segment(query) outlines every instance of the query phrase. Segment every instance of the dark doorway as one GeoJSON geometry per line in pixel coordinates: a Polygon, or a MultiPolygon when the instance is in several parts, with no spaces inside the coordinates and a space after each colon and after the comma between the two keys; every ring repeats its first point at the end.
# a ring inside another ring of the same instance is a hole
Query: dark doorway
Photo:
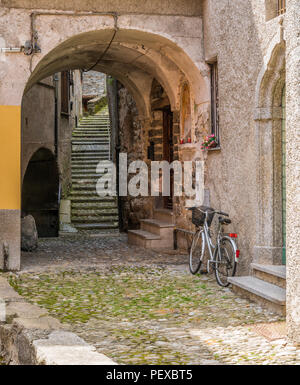
{"type": "Polygon", "coordinates": [[[22,189],[22,215],[31,215],[34,217],[39,237],[57,237],[59,229],[59,178],[56,160],[55,157],[50,150],[42,148],[33,155],[28,165],[24,178],[22,189]]]}
{"type": "MultiPolygon", "coordinates": [[[[173,114],[169,106],[163,110],[163,160],[167,161],[171,164],[173,161],[173,114]]],[[[173,208],[173,202],[174,180],[174,171],[172,168],[170,171],[170,196],[164,197],[164,208],[172,210],[173,208]]]]}

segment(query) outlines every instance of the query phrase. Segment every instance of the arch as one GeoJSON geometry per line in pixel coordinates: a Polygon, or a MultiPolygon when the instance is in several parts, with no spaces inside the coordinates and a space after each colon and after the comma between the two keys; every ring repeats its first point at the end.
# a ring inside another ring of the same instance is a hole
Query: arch
{"type": "Polygon", "coordinates": [[[285,42],[273,39],[273,49],[269,49],[268,55],[264,59],[264,65],[260,73],[257,86],[255,119],[257,144],[257,187],[258,185],[257,206],[258,217],[257,220],[257,241],[254,254],[257,262],[261,263],[278,264],[282,264],[282,249],[283,245],[282,230],[282,169],[281,165],[282,161],[282,133],[281,126],[283,117],[282,112],[282,94],[285,83],[285,42]]]}
{"type": "Polygon", "coordinates": [[[59,188],[59,175],[56,160],[54,154],[48,149],[42,147],[34,153],[29,162],[25,173],[22,188],[22,216],[31,215],[34,217],[39,237],[54,237],[58,236],[59,188]]]}
{"type": "Polygon", "coordinates": [[[140,113],[145,117],[149,118],[150,111],[149,104],[149,96],[153,78],[156,78],[166,91],[170,100],[172,110],[178,110],[180,105],[179,94],[179,85],[182,78],[186,79],[191,85],[196,104],[209,103],[209,81],[206,69],[202,68],[203,75],[198,67],[182,48],[177,45],[167,34],[162,35],[131,28],[118,28],[116,31],[106,23],[102,29],[93,29],[95,17],[68,17],[62,16],[58,18],[48,16],[43,19],[43,23],[37,23],[37,32],[40,37],[39,44],[43,52],[34,56],[32,62],[32,72],[26,85],[25,92],[29,90],[34,83],[55,73],[67,69],[90,68],[105,54],[94,69],[112,76],[116,78],[128,88],[139,105],[140,113]],[[78,22],[82,20],[89,21],[90,27],[83,32],[82,24],[87,26],[87,24],[78,22]],[[54,34],[55,27],[59,30],[61,34],[54,34]],[[113,35],[113,43],[109,46],[113,35]],[[69,22],[73,19],[73,24],[69,22]]]}

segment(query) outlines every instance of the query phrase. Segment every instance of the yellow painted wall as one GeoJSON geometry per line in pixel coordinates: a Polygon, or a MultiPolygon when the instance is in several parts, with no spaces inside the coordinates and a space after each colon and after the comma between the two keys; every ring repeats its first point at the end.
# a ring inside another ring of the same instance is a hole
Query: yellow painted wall
{"type": "Polygon", "coordinates": [[[20,209],[21,204],[20,201],[20,173],[21,163],[20,159],[21,153],[21,106],[0,106],[0,209],[20,209]]]}

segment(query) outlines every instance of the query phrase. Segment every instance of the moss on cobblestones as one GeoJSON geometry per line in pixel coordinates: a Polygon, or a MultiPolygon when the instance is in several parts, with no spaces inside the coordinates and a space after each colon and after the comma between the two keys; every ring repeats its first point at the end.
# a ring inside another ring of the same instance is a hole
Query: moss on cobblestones
{"type": "Polygon", "coordinates": [[[21,295],[45,308],[62,322],[69,324],[71,329],[96,346],[97,350],[109,356],[119,363],[134,364],[198,364],[204,359],[217,360],[230,363],[235,361],[239,363],[261,362],[266,359],[255,352],[242,352],[236,356],[236,351],[231,351],[223,337],[223,332],[219,330],[214,339],[206,336],[205,330],[240,327],[244,324],[266,321],[266,314],[245,301],[237,301],[235,295],[227,289],[221,288],[209,277],[195,276],[170,269],[151,267],[142,267],[114,266],[97,272],[79,271],[69,271],[53,273],[10,275],[10,283],[21,295]],[[205,338],[196,338],[189,332],[194,329],[201,330],[205,338]],[[224,355],[222,354],[224,342],[226,346],[224,355]]]}

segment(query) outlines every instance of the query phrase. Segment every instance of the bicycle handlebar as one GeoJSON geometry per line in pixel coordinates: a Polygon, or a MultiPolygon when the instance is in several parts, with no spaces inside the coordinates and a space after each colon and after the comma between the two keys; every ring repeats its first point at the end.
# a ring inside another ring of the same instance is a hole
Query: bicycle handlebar
{"type": "Polygon", "coordinates": [[[229,214],[226,213],[221,211],[219,212],[215,211],[216,214],[220,214],[220,215],[229,217],[229,214]]]}
{"type": "Polygon", "coordinates": [[[224,216],[229,217],[229,214],[226,213],[221,211],[210,210],[206,210],[204,211],[200,209],[202,208],[198,207],[194,206],[196,207],[191,207],[187,209],[190,210],[194,210],[192,209],[196,208],[207,215],[208,215],[208,212],[218,214],[224,216]]]}

